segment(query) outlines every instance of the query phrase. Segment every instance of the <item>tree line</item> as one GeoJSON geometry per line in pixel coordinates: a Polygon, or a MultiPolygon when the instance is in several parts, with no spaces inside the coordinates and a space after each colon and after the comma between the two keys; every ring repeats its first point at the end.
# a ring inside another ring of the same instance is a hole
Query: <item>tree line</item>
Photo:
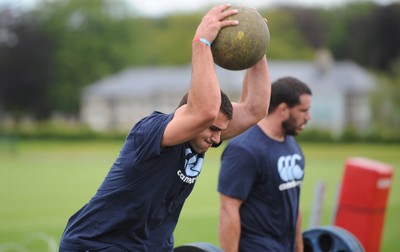
{"type": "MultiPolygon", "coordinates": [[[[123,0],[88,0],[82,1],[68,0],[42,1],[31,11],[17,12],[4,6],[0,8],[0,122],[5,115],[17,119],[29,115],[38,120],[46,120],[55,113],[74,116],[79,112],[81,90],[88,84],[128,67],[152,65],[178,65],[189,64],[191,59],[191,41],[197,26],[205,10],[187,13],[173,13],[164,17],[153,18],[142,16],[123,0]]],[[[312,59],[317,49],[326,48],[331,51],[335,59],[350,59],[371,70],[390,76],[400,76],[400,3],[383,6],[372,3],[356,3],[330,9],[316,8],[294,8],[290,6],[284,6],[268,9],[259,9],[260,14],[267,18],[271,37],[270,45],[267,52],[269,59],[312,59]]]]}

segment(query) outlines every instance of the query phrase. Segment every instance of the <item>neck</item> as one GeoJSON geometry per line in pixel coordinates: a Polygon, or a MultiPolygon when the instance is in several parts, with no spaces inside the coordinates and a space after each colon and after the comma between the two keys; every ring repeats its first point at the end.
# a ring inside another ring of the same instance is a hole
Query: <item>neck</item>
{"type": "Polygon", "coordinates": [[[264,133],[265,134],[272,139],[280,142],[284,141],[285,137],[285,135],[283,131],[281,123],[283,123],[279,120],[278,120],[272,116],[267,116],[262,119],[262,120],[258,122],[258,125],[264,133]]]}

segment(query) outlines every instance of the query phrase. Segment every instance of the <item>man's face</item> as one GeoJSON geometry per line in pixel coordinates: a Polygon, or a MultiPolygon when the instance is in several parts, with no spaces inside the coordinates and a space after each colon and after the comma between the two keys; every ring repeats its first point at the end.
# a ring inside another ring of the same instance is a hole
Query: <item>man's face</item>
{"type": "Polygon", "coordinates": [[[227,117],[227,116],[220,112],[219,113],[216,120],[211,127],[210,127],[202,132],[190,141],[189,140],[189,144],[194,151],[199,154],[205,153],[213,144],[218,144],[220,141],[222,131],[226,129],[227,128],[230,121],[227,117]]]}
{"type": "Polygon", "coordinates": [[[299,134],[304,128],[307,123],[311,118],[309,110],[310,110],[311,104],[311,96],[307,94],[304,94],[300,96],[300,104],[297,105],[289,109],[289,118],[281,123],[285,134],[288,135],[292,135],[294,136],[299,134]]]}

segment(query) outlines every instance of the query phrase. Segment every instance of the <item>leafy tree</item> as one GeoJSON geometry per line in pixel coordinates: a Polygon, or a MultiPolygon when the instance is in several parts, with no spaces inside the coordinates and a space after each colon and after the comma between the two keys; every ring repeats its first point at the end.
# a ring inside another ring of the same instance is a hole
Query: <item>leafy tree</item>
{"type": "Polygon", "coordinates": [[[323,19],[324,11],[314,8],[301,8],[287,7],[286,10],[294,17],[295,24],[299,31],[305,39],[308,45],[312,46],[314,48],[322,48],[326,47],[326,30],[328,25],[326,20],[323,19]]]}
{"type": "Polygon", "coordinates": [[[136,23],[137,28],[136,33],[137,38],[134,50],[135,60],[134,65],[174,65],[189,64],[191,60],[191,42],[193,38],[195,30],[202,17],[196,13],[190,14],[178,14],[170,16],[158,18],[135,18],[129,22],[136,23]]]}
{"type": "Polygon", "coordinates": [[[48,38],[41,33],[36,23],[27,15],[16,15],[10,10],[5,9],[1,11],[2,20],[0,18],[0,57],[1,61],[0,70],[0,108],[16,118],[26,115],[31,115],[38,119],[47,117],[50,111],[48,96],[48,87],[50,79],[49,73],[51,72],[51,51],[48,38]]]}
{"type": "Polygon", "coordinates": [[[392,65],[396,64],[396,60],[400,58],[400,8],[400,3],[399,3],[388,6],[380,6],[374,10],[371,14],[366,17],[366,19],[370,20],[370,28],[373,32],[367,32],[368,35],[364,43],[370,45],[368,54],[372,56],[366,58],[365,61],[367,65],[373,68],[382,70],[387,69],[389,70],[392,65]]]}
{"type": "Polygon", "coordinates": [[[329,22],[329,26],[327,34],[327,42],[330,48],[338,59],[351,59],[364,66],[372,69],[388,71],[400,55],[400,31],[398,28],[400,25],[400,4],[394,4],[386,6],[375,5],[371,3],[358,3],[348,5],[348,6],[332,10],[325,16],[329,22]]]}
{"type": "Polygon", "coordinates": [[[52,76],[52,84],[49,90],[49,94],[52,99],[53,110],[74,114],[78,111],[80,102],[80,94],[83,87],[104,76],[123,69],[132,62],[130,51],[135,40],[128,31],[135,28],[126,19],[129,10],[122,1],[90,0],[81,1],[73,0],[43,2],[37,8],[35,15],[41,24],[43,32],[52,38],[53,45],[54,69],[52,76]]]}
{"type": "MultiPolygon", "coordinates": [[[[126,0],[61,0],[55,1],[41,0],[34,11],[15,16],[14,12],[3,11],[0,16],[0,60],[5,63],[0,65],[0,110],[17,115],[32,114],[37,118],[45,118],[55,111],[64,114],[76,115],[79,109],[82,88],[106,76],[132,66],[189,64],[191,59],[191,43],[195,30],[205,11],[188,13],[176,13],[158,18],[151,18],[139,16],[133,7],[127,4],[126,0]]],[[[313,59],[315,48],[326,47],[330,49],[336,59],[351,59],[369,68],[397,73],[400,60],[400,4],[385,6],[357,2],[343,7],[331,9],[318,9],[283,7],[283,8],[259,10],[260,14],[268,19],[268,25],[271,36],[270,44],[267,53],[269,59],[313,59]]]]}
{"type": "Polygon", "coordinates": [[[295,18],[290,12],[285,9],[275,9],[277,10],[265,11],[260,10],[260,14],[268,20],[268,25],[270,33],[270,43],[267,52],[269,59],[309,59],[314,57],[314,51],[312,47],[307,43],[306,36],[304,36],[297,27],[295,18]]]}

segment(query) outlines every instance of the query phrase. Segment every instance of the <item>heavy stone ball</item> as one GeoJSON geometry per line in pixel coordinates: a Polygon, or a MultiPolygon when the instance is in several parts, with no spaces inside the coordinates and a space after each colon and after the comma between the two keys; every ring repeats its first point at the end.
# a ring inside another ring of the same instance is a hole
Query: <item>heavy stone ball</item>
{"type": "Polygon", "coordinates": [[[221,29],[218,35],[211,45],[211,49],[213,54],[214,62],[221,67],[230,70],[242,70],[250,67],[257,63],[263,56],[265,54],[269,44],[270,36],[267,22],[255,9],[242,6],[232,6],[227,9],[238,9],[239,12],[226,18],[240,21],[238,25],[225,27],[221,29]]]}

